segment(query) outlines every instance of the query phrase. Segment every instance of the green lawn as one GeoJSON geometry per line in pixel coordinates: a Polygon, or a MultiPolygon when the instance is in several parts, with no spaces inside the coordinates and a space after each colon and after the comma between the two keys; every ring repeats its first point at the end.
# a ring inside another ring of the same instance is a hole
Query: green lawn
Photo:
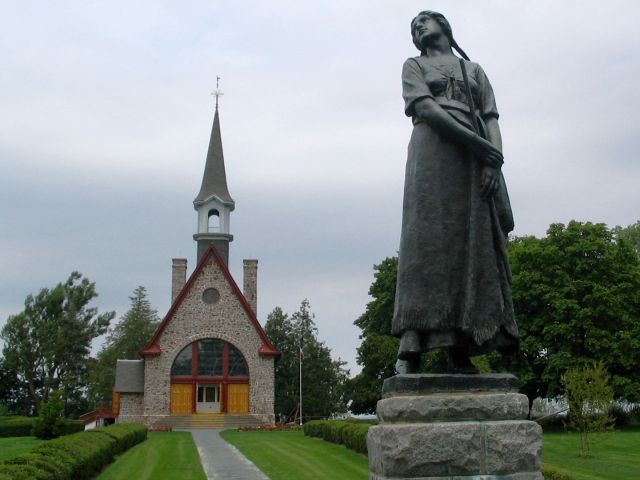
{"type": "Polygon", "coordinates": [[[606,434],[593,434],[594,441],[591,445],[591,456],[587,458],[580,458],[579,437],[577,433],[545,433],[543,437],[543,464],[560,468],[568,472],[577,480],[635,480],[640,478],[640,430],[627,430],[606,434]]]}
{"type": "Polygon", "coordinates": [[[200,458],[190,433],[186,432],[150,432],[146,441],[133,447],[118,458],[98,476],[96,480],[121,480],[125,479],[148,480],[207,480],[201,465],[200,458]]]}
{"type": "Polygon", "coordinates": [[[39,444],[44,441],[31,436],[27,436],[23,437],[6,437],[0,438],[0,461],[11,458],[39,444]]]}
{"type": "Polygon", "coordinates": [[[275,432],[261,431],[239,432],[235,430],[228,430],[221,433],[222,437],[237,448],[272,480],[306,480],[335,479],[366,480],[369,474],[366,456],[350,451],[343,446],[330,443],[319,439],[307,437],[300,431],[287,431],[275,432]]]}

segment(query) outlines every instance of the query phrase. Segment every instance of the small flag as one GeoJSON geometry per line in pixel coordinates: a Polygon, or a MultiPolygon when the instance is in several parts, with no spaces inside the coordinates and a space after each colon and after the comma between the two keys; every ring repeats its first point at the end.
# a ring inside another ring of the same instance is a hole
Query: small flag
{"type": "Polygon", "coordinates": [[[301,348],[300,349],[299,354],[299,358],[301,362],[304,360],[304,354],[301,348]]]}

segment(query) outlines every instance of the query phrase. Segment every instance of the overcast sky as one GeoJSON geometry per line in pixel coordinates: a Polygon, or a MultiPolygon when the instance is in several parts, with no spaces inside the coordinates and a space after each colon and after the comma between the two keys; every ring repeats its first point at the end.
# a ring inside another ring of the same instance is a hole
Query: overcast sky
{"type": "Polygon", "coordinates": [[[399,243],[404,166],[412,122],[404,116],[399,73],[406,57],[418,55],[410,39],[409,22],[417,12],[427,8],[445,13],[462,48],[486,70],[496,93],[504,144],[505,173],[515,215],[517,235],[543,235],[549,224],[577,219],[625,226],[639,220],[640,79],[640,1],[401,1],[393,0],[257,1],[23,1],[3,1],[0,34],[0,324],[22,308],[25,296],[63,280],[75,269],[97,283],[99,309],[126,312],[132,290],[143,284],[162,317],[169,307],[171,257],[185,256],[194,268],[196,216],[192,202],[200,187],[213,114],[212,96],[216,74],[222,76],[220,117],[229,189],[237,205],[231,219],[231,269],[238,283],[242,284],[242,258],[259,258],[258,315],[261,323],[276,305],[292,313],[304,298],[309,298],[321,339],[357,373],[355,357],[359,331],[352,323],[365,309],[374,264],[396,253],[399,243]]]}

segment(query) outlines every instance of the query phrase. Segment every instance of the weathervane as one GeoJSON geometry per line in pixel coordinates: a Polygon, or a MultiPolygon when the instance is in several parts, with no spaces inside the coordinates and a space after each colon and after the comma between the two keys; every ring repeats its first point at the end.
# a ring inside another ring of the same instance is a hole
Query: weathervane
{"type": "Polygon", "coordinates": [[[221,78],[222,77],[216,76],[216,90],[215,90],[210,94],[214,96],[215,96],[215,106],[216,112],[218,109],[219,97],[223,95],[223,93],[219,88],[219,82],[221,78]]]}

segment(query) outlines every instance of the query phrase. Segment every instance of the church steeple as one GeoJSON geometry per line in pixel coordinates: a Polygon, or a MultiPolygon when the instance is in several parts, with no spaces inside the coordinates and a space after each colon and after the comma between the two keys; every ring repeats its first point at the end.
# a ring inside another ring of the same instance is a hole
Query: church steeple
{"type": "MultiPolygon", "coordinates": [[[[214,93],[216,100],[216,106],[201,188],[193,203],[195,209],[198,213],[198,220],[197,233],[193,236],[197,243],[198,256],[198,262],[211,243],[216,247],[223,260],[228,264],[229,243],[234,239],[229,229],[230,212],[234,210],[236,204],[228,192],[222,145],[218,107],[218,99],[222,94],[217,87],[214,93]]],[[[218,88],[219,76],[216,83],[218,88]]]]}

